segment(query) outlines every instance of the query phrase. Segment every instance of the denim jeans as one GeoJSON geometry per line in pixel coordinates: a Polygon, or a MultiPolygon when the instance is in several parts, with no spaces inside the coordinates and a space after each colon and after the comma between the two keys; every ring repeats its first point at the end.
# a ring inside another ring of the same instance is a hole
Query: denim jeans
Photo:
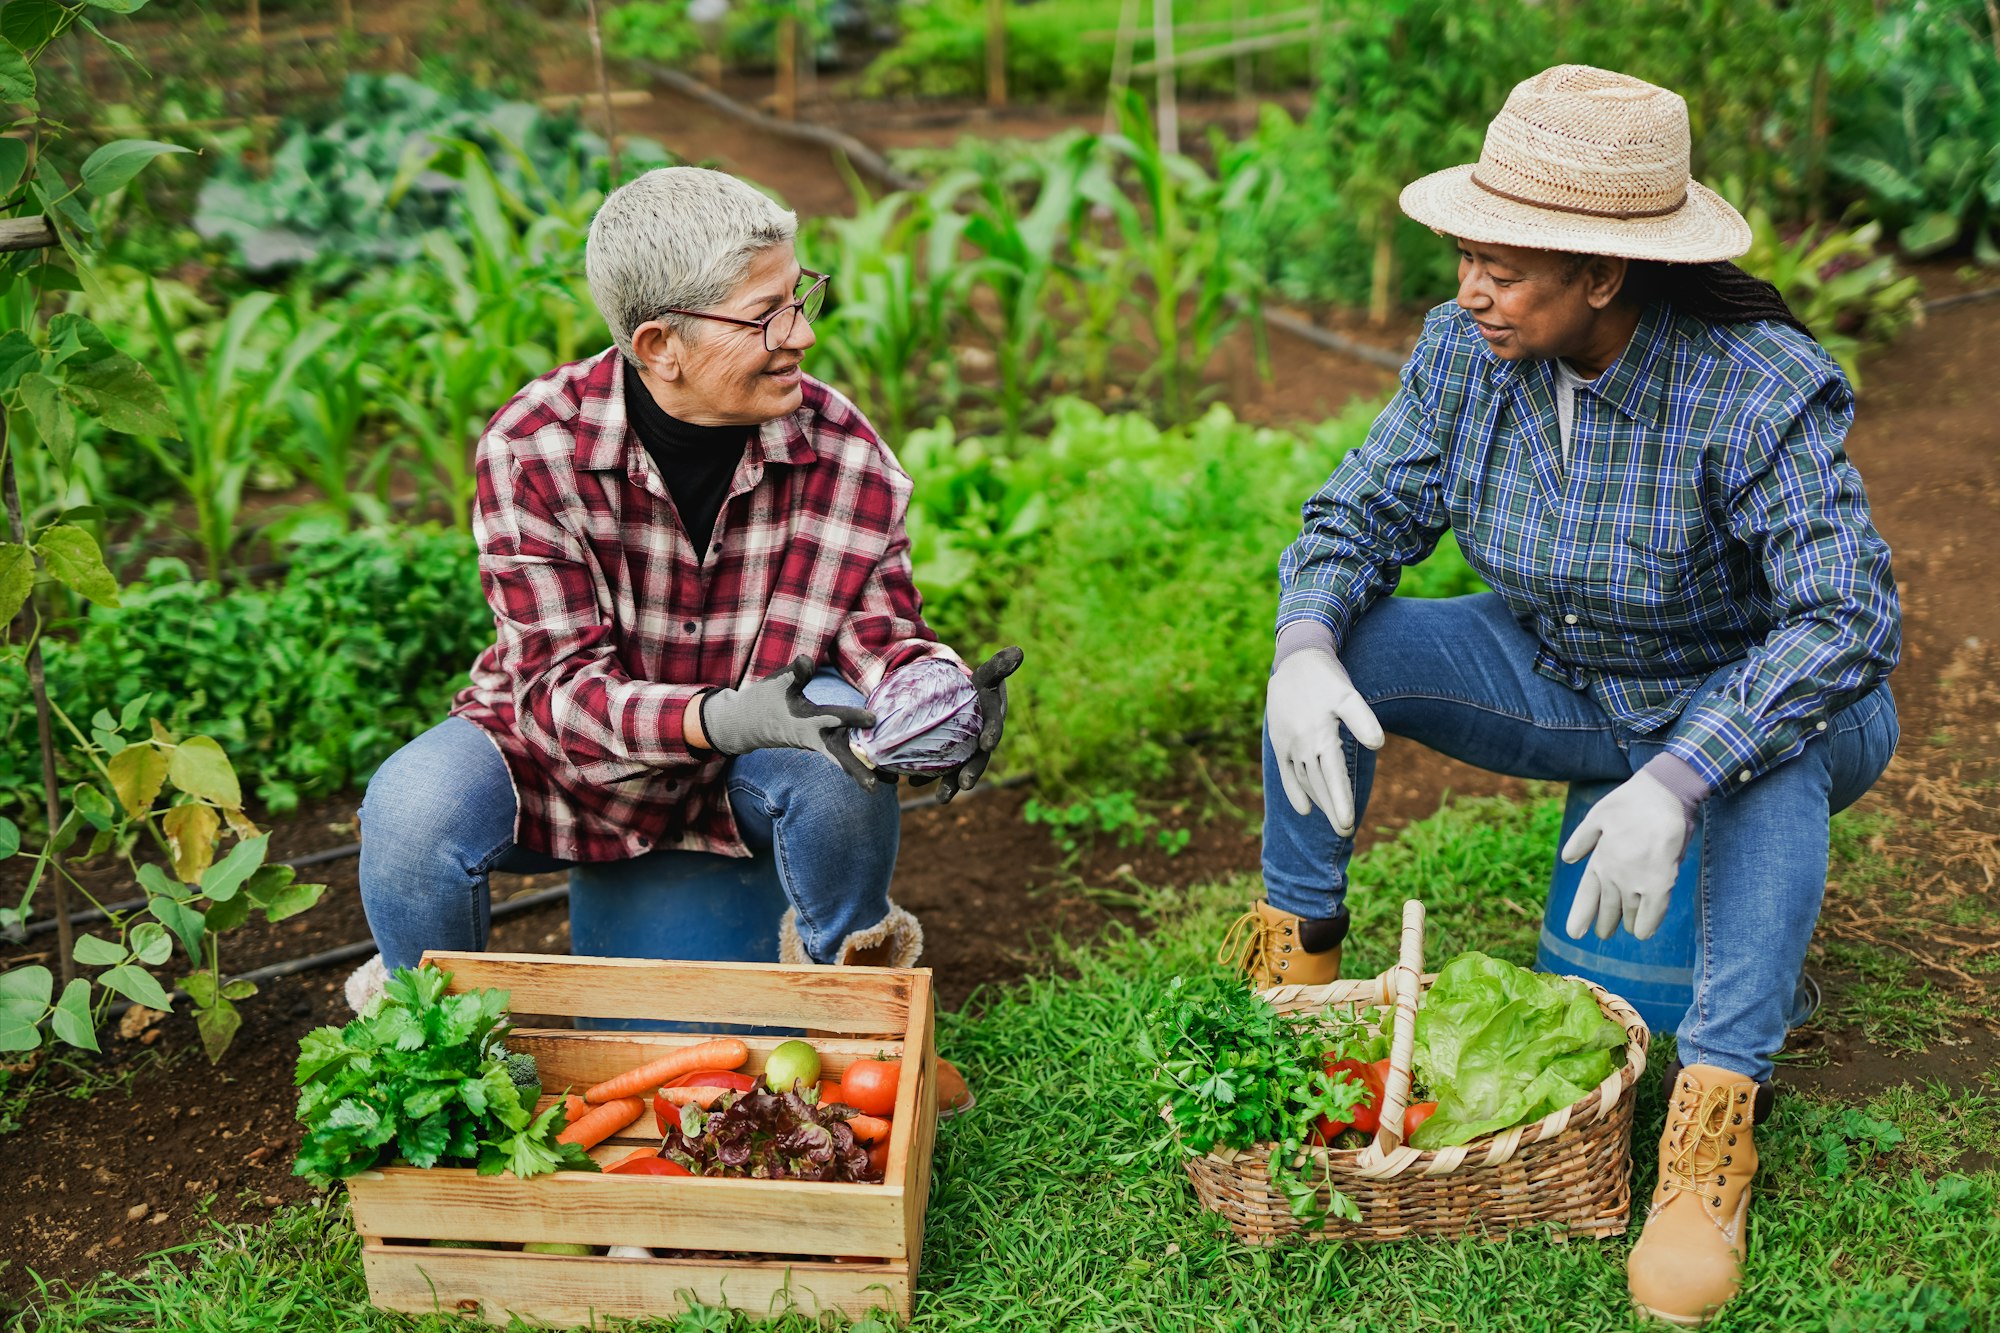
{"type": "MultiPolygon", "coordinates": [[[[386,967],[414,966],[426,949],[483,950],[489,925],[489,872],[545,873],[571,864],[515,845],[516,799],[507,766],[497,746],[477,724],[453,716],[406,744],[382,766],[368,784],[361,812],[360,886],[365,912],[386,967]]],[[[775,854],[784,891],[795,911],[800,939],[814,962],[834,962],[847,935],[880,925],[890,912],[889,887],[899,845],[900,813],[895,785],[864,794],[826,754],[790,749],[768,749],[737,756],[726,769],[725,786],[744,841],[756,855],[775,854]]],[[[806,685],[806,696],[820,703],[861,703],[861,694],[831,672],[822,672],[806,685]]]]}
{"type": "MultiPolygon", "coordinates": [[[[1828,819],[1864,794],[1887,765],[1899,737],[1894,700],[1886,682],[1834,716],[1803,752],[1747,784],[1715,792],[1698,809],[1702,836],[1694,1000],[1677,1033],[1682,1062],[1712,1064],[1763,1080],[1785,1039],[1787,1013],[1820,907],[1828,863],[1828,819]]],[[[1531,780],[1623,781],[1664,749],[1667,732],[1641,736],[1625,733],[1590,697],[1532,671],[1537,644],[1494,593],[1447,599],[1383,598],[1355,623],[1341,660],[1386,731],[1484,769],[1531,780]]],[[[1264,746],[1265,813],[1263,867],[1268,900],[1279,909],[1315,919],[1340,914],[1353,841],[1336,834],[1321,811],[1299,816],[1284,795],[1267,731],[1264,746]]],[[[1365,812],[1377,756],[1344,737],[1357,812],[1365,812]]],[[[1723,687],[1726,669],[1703,684],[1703,693],[1723,687]]]]}

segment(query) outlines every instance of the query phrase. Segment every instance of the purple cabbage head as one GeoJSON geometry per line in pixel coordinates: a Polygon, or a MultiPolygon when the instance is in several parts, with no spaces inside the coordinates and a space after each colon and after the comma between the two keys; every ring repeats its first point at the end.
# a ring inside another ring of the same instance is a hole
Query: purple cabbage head
{"type": "Polygon", "coordinates": [[[926,657],[888,674],[868,697],[865,705],[876,714],[877,726],[853,733],[855,751],[872,767],[917,774],[941,773],[963,763],[974,753],[983,720],[976,690],[963,670],[948,661],[926,657]]]}

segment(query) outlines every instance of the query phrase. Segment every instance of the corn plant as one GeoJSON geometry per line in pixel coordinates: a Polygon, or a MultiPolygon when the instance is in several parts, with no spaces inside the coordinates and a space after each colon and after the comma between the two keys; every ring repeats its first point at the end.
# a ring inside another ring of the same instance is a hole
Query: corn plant
{"type": "MultiPolygon", "coordinates": [[[[1032,206],[1020,213],[1002,181],[981,181],[964,228],[964,240],[976,250],[961,308],[985,336],[996,358],[999,402],[1007,438],[1019,438],[1030,403],[1049,385],[1063,345],[1059,298],[1076,273],[1069,259],[1073,229],[1086,200],[1081,187],[1098,145],[1094,137],[1078,135],[1056,156],[1041,163],[1032,206]]],[[[962,177],[938,187],[938,200],[955,202],[969,181],[962,177]]]]}
{"type": "Polygon", "coordinates": [[[182,429],[178,444],[156,435],[141,432],[139,441],[186,494],[195,511],[195,537],[202,549],[209,579],[220,582],[238,539],[245,483],[259,460],[259,446],[274,426],[300,368],[340,329],[328,320],[294,331],[273,292],[251,292],[233,304],[212,346],[197,366],[181,353],[158,295],[149,283],[146,308],[170,399],[182,429]]]}
{"type": "Polygon", "coordinates": [[[801,241],[802,263],[834,275],[830,308],[817,327],[819,353],[832,361],[846,384],[894,441],[901,439],[925,406],[949,411],[958,400],[959,382],[951,345],[966,275],[956,258],[966,219],[952,209],[936,207],[937,196],[897,192],[874,201],[856,181],[857,209],[852,219],[828,219],[807,230],[801,241]]]}
{"type": "Polygon", "coordinates": [[[1140,385],[1159,394],[1163,415],[1172,422],[1187,419],[1196,405],[1198,380],[1223,340],[1239,320],[1254,313],[1262,284],[1257,269],[1224,246],[1225,219],[1257,210],[1267,202],[1275,177],[1252,154],[1217,145],[1223,175],[1217,178],[1188,157],[1161,151],[1142,100],[1128,89],[1117,105],[1121,133],[1105,139],[1105,148],[1129,170],[1137,185],[1137,198],[1119,186],[1115,173],[1093,174],[1084,185],[1085,196],[1111,215],[1121,243],[1147,281],[1128,290],[1144,314],[1154,358],[1140,385]]]}
{"type": "Polygon", "coordinates": [[[295,510],[284,522],[291,529],[325,514],[344,530],[355,523],[380,524],[389,518],[385,492],[395,448],[387,444],[370,452],[361,447],[363,428],[380,393],[382,374],[371,362],[372,339],[366,327],[343,338],[340,326],[321,320],[308,327],[308,336],[316,339],[320,353],[305,364],[285,395],[293,429],[282,436],[278,454],[284,462],[313,483],[321,498],[295,510]]]}

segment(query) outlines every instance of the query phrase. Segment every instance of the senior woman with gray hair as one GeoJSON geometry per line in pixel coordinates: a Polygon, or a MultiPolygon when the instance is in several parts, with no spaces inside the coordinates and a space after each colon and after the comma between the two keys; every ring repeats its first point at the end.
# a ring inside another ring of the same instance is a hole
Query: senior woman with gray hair
{"type": "MultiPolygon", "coordinates": [[[[857,407],[801,370],[829,279],[798,266],[794,216],[745,183],[715,171],[684,167],[655,170],[613,191],[592,221],[585,255],[589,285],[617,346],[533,380],[494,416],[478,446],[475,521],[481,576],[497,629],[445,721],[398,751],[370,781],[362,812],[361,892],[381,956],[355,975],[349,996],[364,1003],[388,969],[415,964],[425,949],[481,949],[487,936],[490,870],[534,872],[675,848],[738,856],[775,854],[790,907],[780,930],[784,961],[909,966],[922,949],[918,922],[888,899],[899,834],[893,777],[867,768],[848,746],[849,729],[874,725],[861,695],[890,672],[926,657],[965,667],[924,622],[903,526],[912,484],[857,407]]],[[[974,757],[940,779],[943,798],[973,785],[1001,737],[1006,678],[1021,658],[1009,648],[971,674],[987,721],[974,757]]]]}

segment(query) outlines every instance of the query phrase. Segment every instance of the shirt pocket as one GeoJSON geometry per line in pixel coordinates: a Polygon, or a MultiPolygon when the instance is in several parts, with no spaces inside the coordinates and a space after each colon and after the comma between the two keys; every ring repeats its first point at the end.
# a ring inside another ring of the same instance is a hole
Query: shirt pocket
{"type": "Polygon", "coordinates": [[[1674,634],[1705,627],[1727,610],[1731,593],[1720,544],[1696,498],[1692,503],[1671,503],[1641,520],[1604,520],[1582,571],[1582,600],[1592,623],[1604,631],[1637,635],[1674,634]]]}

